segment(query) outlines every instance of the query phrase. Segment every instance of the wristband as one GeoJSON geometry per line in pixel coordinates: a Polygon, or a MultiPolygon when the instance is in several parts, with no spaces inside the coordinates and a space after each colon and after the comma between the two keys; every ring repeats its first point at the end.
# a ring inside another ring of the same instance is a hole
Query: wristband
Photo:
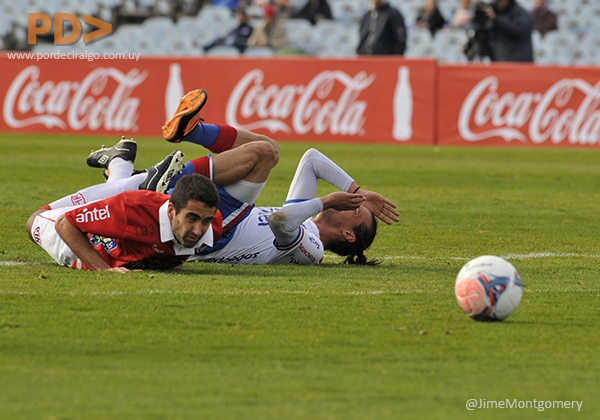
{"type": "Polygon", "coordinates": [[[355,193],[362,187],[358,186],[354,191],[353,194],[357,194],[355,193]]]}

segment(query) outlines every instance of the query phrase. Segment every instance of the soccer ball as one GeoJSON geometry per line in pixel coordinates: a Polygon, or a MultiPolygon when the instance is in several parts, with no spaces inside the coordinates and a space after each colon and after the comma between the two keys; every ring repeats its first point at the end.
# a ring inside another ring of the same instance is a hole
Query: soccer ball
{"type": "Polygon", "coordinates": [[[522,295],[522,284],[519,274],[512,264],[497,256],[481,256],[466,263],[458,273],[455,284],[455,294],[459,305],[464,312],[473,319],[481,321],[497,321],[504,320],[514,312],[520,303],[522,295]]]}

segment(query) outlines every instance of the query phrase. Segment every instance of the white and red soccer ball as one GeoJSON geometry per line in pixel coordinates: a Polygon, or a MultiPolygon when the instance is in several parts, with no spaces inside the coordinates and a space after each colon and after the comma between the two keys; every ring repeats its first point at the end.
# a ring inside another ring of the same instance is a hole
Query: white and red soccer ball
{"type": "Polygon", "coordinates": [[[513,265],[498,256],[481,256],[470,261],[462,267],[456,278],[455,287],[455,294],[459,305],[464,312],[473,319],[481,321],[500,321],[505,319],[517,309],[522,297],[522,284],[519,274],[513,265]]]}

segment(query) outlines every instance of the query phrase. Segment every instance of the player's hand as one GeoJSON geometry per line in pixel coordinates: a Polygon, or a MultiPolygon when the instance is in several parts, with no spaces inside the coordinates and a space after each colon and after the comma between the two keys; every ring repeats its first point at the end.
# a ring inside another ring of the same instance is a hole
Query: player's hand
{"type": "Polygon", "coordinates": [[[339,211],[355,210],[360,207],[360,205],[364,203],[366,199],[362,194],[355,194],[343,192],[333,192],[321,198],[323,205],[323,209],[333,209],[339,211]]]}
{"type": "Polygon", "coordinates": [[[104,271],[113,272],[122,273],[126,273],[130,272],[130,270],[124,267],[112,267],[104,271]]]}
{"type": "Polygon", "coordinates": [[[363,190],[362,188],[357,192],[363,195],[367,200],[362,204],[376,217],[383,222],[390,225],[394,222],[399,222],[399,213],[396,209],[396,204],[377,193],[369,190],[363,190]]]}

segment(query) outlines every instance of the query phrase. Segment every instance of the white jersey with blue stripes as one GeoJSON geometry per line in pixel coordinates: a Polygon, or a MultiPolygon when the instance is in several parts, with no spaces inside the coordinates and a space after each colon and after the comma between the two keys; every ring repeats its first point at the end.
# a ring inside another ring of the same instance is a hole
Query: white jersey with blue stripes
{"type": "Polygon", "coordinates": [[[251,212],[238,226],[232,238],[224,248],[206,255],[197,255],[190,258],[190,260],[220,263],[239,264],[290,264],[309,265],[321,263],[324,255],[324,248],[319,236],[318,228],[311,219],[306,220],[298,229],[296,238],[288,244],[280,245],[277,241],[269,225],[268,217],[281,208],[275,207],[256,207],[251,212]]]}

